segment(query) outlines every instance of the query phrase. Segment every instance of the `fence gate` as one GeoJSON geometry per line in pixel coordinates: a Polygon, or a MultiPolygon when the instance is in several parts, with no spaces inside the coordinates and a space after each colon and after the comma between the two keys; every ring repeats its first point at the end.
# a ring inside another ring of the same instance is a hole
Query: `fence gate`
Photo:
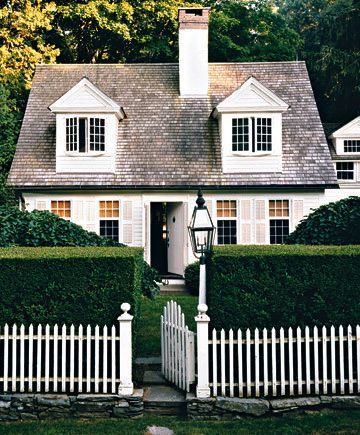
{"type": "Polygon", "coordinates": [[[189,330],[185,323],[185,317],[180,306],[175,301],[170,301],[164,308],[164,312],[161,318],[161,345],[162,373],[167,380],[173,383],[178,387],[188,392],[190,391],[190,385],[195,382],[195,333],[189,330]]]}

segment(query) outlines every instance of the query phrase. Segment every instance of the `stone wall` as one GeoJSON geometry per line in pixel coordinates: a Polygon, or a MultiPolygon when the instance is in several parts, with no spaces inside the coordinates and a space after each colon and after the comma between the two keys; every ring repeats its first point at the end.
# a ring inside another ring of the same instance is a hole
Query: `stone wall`
{"type": "Polygon", "coordinates": [[[242,398],[232,398],[222,397],[203,399],[198,399],[192,394],[187,394],[187,414],[189,418],[195,420],[212,419],[216,420],[225,419],[236,419],[251,416],[256,417],[276,415],[287,413],[305,413],[311,411],[320,411],[324,409],[330,409],[334,410],[345,409],[360,409],[360,395],[356,396],[321,396],[292,398],[270,399],[266,399],[258,398],[254,399],[242,398]]]}
{"type": "Polygon", "coordinates": [[[84,394],[74,395],[56,394],[12,394],[0,395],[0,421],[27,420],[62,418],[133,418],[142,417],[143,413],[143,390],[135,390],[132,396],[121,397],[116,395],[84,394]]]}

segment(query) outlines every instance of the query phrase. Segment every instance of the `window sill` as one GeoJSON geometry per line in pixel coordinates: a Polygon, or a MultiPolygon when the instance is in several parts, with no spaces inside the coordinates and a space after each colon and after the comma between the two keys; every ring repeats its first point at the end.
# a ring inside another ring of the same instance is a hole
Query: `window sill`
{"type": "Polygon", "coordinates": [[[276,155],[270,152],[233,152],[232,151],[231,156],[236,157],[257,157],[270,156],[274,156],[276,155]]]}
{"type": "Polygon", "coordinates": [[[80,153],[76,152],[78,153],[66,153],[61,156],[64,157],[95,157],[108,156],[110,155],[104,152],[94,152],[80,153]]]}

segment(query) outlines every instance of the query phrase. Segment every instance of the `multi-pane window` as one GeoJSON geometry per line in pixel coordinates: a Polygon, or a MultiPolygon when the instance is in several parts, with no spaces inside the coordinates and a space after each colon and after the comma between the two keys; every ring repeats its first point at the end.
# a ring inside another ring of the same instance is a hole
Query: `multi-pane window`
{"type": "Polygon", "coordinates": [[[222,245],[229,244],[237,244],[237,208],[235,200],[218,200],[217,203],[217,240],[218,244],[222,245]]]}
{"type": "Polygon", "coordinates": [[[272,147],[272,127],[271,118],[256,118],[256,151],[271,151],[272,147]]]}
{"type": "Polygon", "coordinates": [[[285,239],[289,234],[289,200],[269,200],[269,215],[270,219],[269,223],[270,235],[270,244],[280,244],[284,243],[285,239]]]}
{"type": "Polygon", "coordinates": [[[77,151],[78,131],[78,119],[76,118],[67,118],[66,121],[66,151],[69,152],[77,151]]]}
{"type": "Polygon", "coordinates": [[[359,153],[360,151],[360,140],[344,140],[344,152],[351,153],[359,153]]]}
{"type": "Polygon", "coordinates": [[[119,218],[120,214],[119,205],[119,201],[114,201],[111,200],[107,201],[99,201],[99,215],[100,219],[99,224],[99,231],[101,236],[119,241],[119,218]]]}
{"type": "Polygon", "coordinates": [[[90,118],[90,142],[89,140],[90,147],[90,151],[105,151],[105,119],[99,118],[90,118]]]}
{"type": "Polygon", "coordinates": [[[71,201],[58,200],[51,201],[51,211],[52,213],[57,215],[62,218],[66,219],[70,219],[71,217],[71,201]]]}
{"type": "Polygon", "coordinates": [[[239,152],[250,152],[254,153],[259,152],[272,152],[272,119],[264,117],[255,118],[254,116],[250,118],[232,118],[232,151],[239,152]]]}
{"type": "Polygon", "coordinates": [[[232,151],[249,151],[250,136],[249,127],[249,118],[232,118],[232,151]]]}
{"type": "Polygon", "coordinates": [[[336,165],[337,179],[342,180],[353,180],[354,178],[354,163],[352,162],[337,162],[336,165]]]}
{"type": "Polygon", "coordinates": [[[72,117],[70,118],[66,118],[66,152],[77,152],[81,153],[92,152],[105,152],[105,118],[89,117],[72,117]]]}

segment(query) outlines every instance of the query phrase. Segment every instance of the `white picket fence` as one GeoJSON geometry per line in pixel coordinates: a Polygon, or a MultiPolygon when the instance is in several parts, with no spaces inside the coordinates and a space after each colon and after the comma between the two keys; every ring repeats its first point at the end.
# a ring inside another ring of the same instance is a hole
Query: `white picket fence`
{"type": "Polygon", "coordinates": [[[60,329],[57,324],[53,327],[39,325],[35,327],[31,325],[27,328],[22,324],[19,328],[15,323],[11,328],[7,325],[0,329],[0,392],[59,392],[116,393],[131,394],[132,385],[131,372],[131,324],[132,316],[127,313],[130,308],[130,304],[122,304],[121,308],[123,313],[119,318],[119,333],[114,326],[101,328],[88,325],[85,330],[81,324],[77,329],[72,324],[69,328],[64,324],[60,329]]]}
{"type": "Polygon", "coordinates": [[[235,331],[231,330],[227,333],[222,329],[219,333],[214,329],[209,341],[212,370],[209,384],[212,389],[213,396],[248,397],[323,394],[352,394],[355,390],[360,393],[360,327],[356,325],[356,333],[354,337],[350,325],[344,335],[344,329],[341,325],[337,331],[332,327],[328,329],[323,327],[320,334],[316,326],[311,331],[307,326],[303,331],[298,327],[295,332],[291,327],[286,332],[281,327],[279,331],[263,329],[261,334],[257,328],[252,335],[248,328],[244,334],[241,330],[235,331]]]}
{"type": "Polygon", "coordinates": [[[354,328],[349,325],[345,330],[343,326],[326,328],[305,328],[270,330],[264,329],[260,332],[257,328],[252,332],[248,329],[244,332],[240,330],[220,331],[213,330],[209,336],[209,318],[206,304],[199,304],[196,318],[197,328],[196,340],[197,344],[196,362],[197,374],[196,395],[200,398],[215,396],[244,397],[267,397],[338,394],[347,394],[360,393],[360,325],[354,328]]]}
{"type": "Polygon", "coordinates": [[[164,308],[164,312],[161,318],[161,344],[162,366],[162,372],[165,378],[176,385],[180,388],[188,392],[190,391],[190,384],[195,381],[195,348],[194,333],[190,331],[185,322],[185,316],[177,302],[171,301],[164,308]]]}

